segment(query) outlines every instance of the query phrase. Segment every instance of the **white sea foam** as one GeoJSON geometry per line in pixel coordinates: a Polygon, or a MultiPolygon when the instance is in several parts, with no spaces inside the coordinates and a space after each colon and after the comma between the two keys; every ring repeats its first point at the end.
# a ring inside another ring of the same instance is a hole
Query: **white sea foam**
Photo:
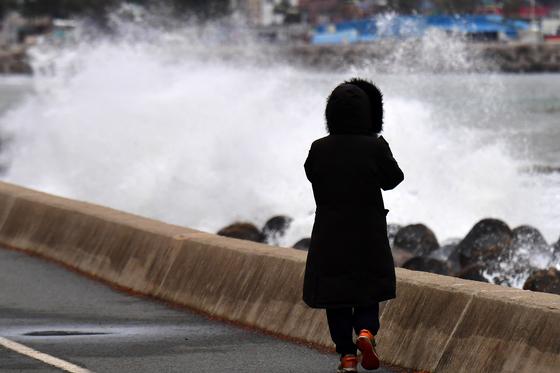
{"type": "MultiPolygon", "coordinates": [[[[289,246],[311,232],[314,207],[311,189],[302,169],[311,141],[324,135],[323,113],[326,95],[342,80],[357,75],[376,80],[385,93],[386,111],[385,135],[406,175],[406,181],[394,191],[384,193],[391,221],[404,224],[422,222],[431,227],[440,238],[461,237],[482,217],[499,217],[512,226],[528,223],[539,228],[550,242],[559,235],[559,181],[521,173],[522,163],[511,156],[506,142],[488,136],[492,124],[485,113],[502,104],[498,97],[504,94],[500,76],[474,77],[470,74],[444,77],[421,74],[377,74],[376,63],[335,74],[305,71],[288,65],[260,66],[215,58],[200,57],[200,44],[192,38],[192,29],[149,30],[143,38],[136,27],[132,39],[129,30],[120,37],[101,38],[64,48],[45,45],[35,51],[36,69],[41,72],[34,79],[35,93],[0,119],[1,130],[13,139],[5,157],[9,165],[5,180],[56,194],[90,201],[211,232],[239,219],[261,224],[274,214],[286,214],[295,218],[282,243],[289,246]],[[465,97],[439,97],[428,89],[433,80],[445,86],[446,79],[458,82],[465,97]],[[444,111],[438,101],[448,102],[444,111]],[[471,100],[482,95],[485,100],[471,100]]],[[[453,43],[453,55],[432,57],[464,60],[459,47],[453,43]]],[[[425,49],[432,51],[435,40],[432,34],[425,49]]]]}

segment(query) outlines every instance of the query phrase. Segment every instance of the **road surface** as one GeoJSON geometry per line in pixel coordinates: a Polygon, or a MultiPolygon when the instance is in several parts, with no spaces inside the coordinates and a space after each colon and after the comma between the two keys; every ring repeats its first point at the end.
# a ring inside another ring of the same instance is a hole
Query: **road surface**
{"type": "MultiPolygon", "coordinates": [[[[337,355],[322,352],[239,327],[211,320],[184,310],[171,308],[160,302],[119,292],[103,284],[69,271],[58,265],[17,252],[0,249],[0,372],[125,372],[144,373],[165,372],[222,373],[243,372],[276,373],[290,372],[323,373],[334,372],[337,361],[337,355]]],[[[390,370],[377,370],[384,373],[390,370]]]]}

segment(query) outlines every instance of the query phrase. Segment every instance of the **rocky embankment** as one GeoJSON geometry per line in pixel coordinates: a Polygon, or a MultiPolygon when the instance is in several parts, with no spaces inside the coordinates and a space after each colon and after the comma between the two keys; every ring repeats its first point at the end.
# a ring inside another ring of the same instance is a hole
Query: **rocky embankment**
{"type": "MultiPolygon", "coordinates": [[[[388,224],[388,236],[396,266],[416,270],[509,286],[522,287],[529,290],[560,294],[560,273],[554,264],[560,263],[560,239],[550,246],[536,228],[524,225],[511,229],[504,221],[488,218],[477,222],[465,237],[440,243],[432,230],[423,224],[415,224],[404,226],[388,224]]],[[[272,244],[277,244],[291,224],[291,218],[284,216],[276,216],[269,219],[261,229],[251,223],[241,222],[234,223],[218,231],[218,235],[272,244]]],[[[307,236],[292,245],[293,249],[308,250],[310,240],[307,236]]]]}
{"type": "MultiPolygon", "coordinates": [[[[400,73],[430,72],[434,73],[449,72],[509,72],[514,73],[537,72],[560,72],[560,43],[485,43],[465,42],[454,46],[452,41],[429,43],[419,40],[407,40],[403,41],[386,40],[370,43],[346,45],[332,45],[320,46],[303,44],[299,45],[278,45],[222,46],[215,48],[188,46],[189,55],[204,60],[236,61],[243,64],[267,65],[272,64],[288,64],[307,69],[335,71],[344,71],[351,67],[365,68],[373,66],[377,72],[400,73]]],[[[0,49],[0,73],[9,74],[32,73],[24,46],[18,46],[7,49],[0,49]]]]}
{"type": "Polygon", "coordinates": [[[506,72],[560,72],[560,43],[551,43],[515,44],[490,44],[485,46],[479,47],[481,56],[487,61],[493,64],[500,70],[506,72]]]}
{"type": "Polygon", "coordinates": [[[295,47],[289,47],[285,52],[291,61],[302,66],[332,70],[336,70],[350,66],[362,67],[375,66],[376,71],[399,72],[418,72],[423,71],[434,72],[495,71],[521,73],[530,72],[560,72],[560,43],[484,43],[466,42],[460,45],[450,46],[446,43],[429,43],[411,40],[409,41],[382,41],[364,44],[325,46],[302,45],[295,47]]]}

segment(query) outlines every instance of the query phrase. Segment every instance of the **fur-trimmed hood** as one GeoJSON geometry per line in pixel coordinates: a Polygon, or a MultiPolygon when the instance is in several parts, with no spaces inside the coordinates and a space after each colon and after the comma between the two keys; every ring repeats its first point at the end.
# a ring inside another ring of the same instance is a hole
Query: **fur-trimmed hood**
{"type": "Polygon", "coordinates": [[[327,125],[327,129],[330,134],[366,134],[373,135],[371,111],[369,98],[365,91],[353,84],[349,83],[343,83],[334,89],[328,99],[325,114],[327,125]]]}

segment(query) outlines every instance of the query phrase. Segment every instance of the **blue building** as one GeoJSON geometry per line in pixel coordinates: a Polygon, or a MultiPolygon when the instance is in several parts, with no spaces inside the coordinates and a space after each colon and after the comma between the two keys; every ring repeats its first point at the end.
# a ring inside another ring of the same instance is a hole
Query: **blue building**
{"type": "Polygon", "coordinates": [[[516,39],[520,30],[526,30],[529,26],[528,22],[509,20],[499,15],[466,15],[458,16],[448,15],[428,16],[414,15],[410,16],[390,15],[385,16],[381,15],[375,18],[342,22],[334,24],[317,26],[312,39],[312,44],[347,44],[361,42],[367,42],[389,38],[397,39],[422,37],[428,29],[437,29],[452,34],[461,34],[476,40],[496,40],[503,38],[516,39]]]}

